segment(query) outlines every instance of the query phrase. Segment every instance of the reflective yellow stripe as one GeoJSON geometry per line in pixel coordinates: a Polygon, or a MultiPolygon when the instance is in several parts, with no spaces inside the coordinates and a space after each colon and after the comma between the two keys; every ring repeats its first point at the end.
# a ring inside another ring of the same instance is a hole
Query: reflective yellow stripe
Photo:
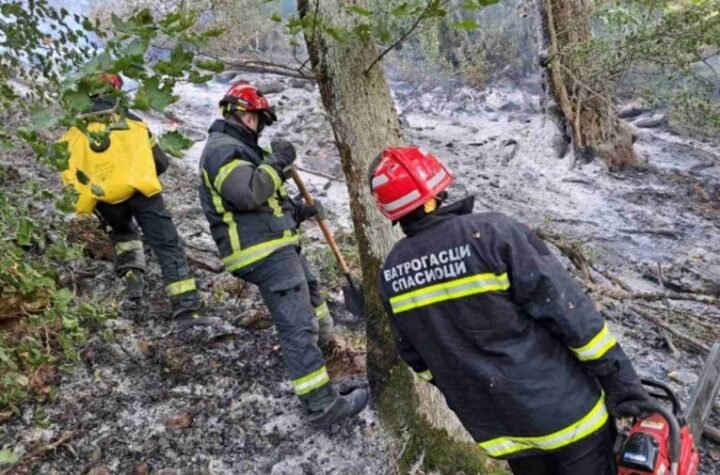
{"type": "Polygon", "coordinates": [[[114,247],[116,254],[120,254],[131,251],[143,250],[143,245],[142,241],[138,240],[133,240],[131,241],[121,242],[115,243],[114,247]]]}
{"type": "Polygon", "coordinates": [[[432,380],[433,376],[430,370],[426,370],[421,372],[416,373],[418,377],[424,381],[428,382],[432,380]]]}
{"type": "Polygon", "coordinates": [[[274,184],[275,190],[277,190],[281,187],[283,183],[279,175],[275,169],[271,166],[267,164],[262,164],[257,168],[266,172],[271,178],[274,184]]]}
{"type": "Polygon", "coordinates": [[[196,283],[194,278],[189,278],[184,280],[175,282],[168,285],[166,287],[167,294],[170,296],[175,296],[189,292],[197,290],[196,283]]]}
{"type": "Polygon", "coordinates": [[[280,205],[277,197],[273,194],[274,195],[269,198],[268,199],[268,205],[271,209],[273,211],[273,215],[276,217],[282,217],[283,215],[283,211],[280,205]]]}
{"type": "Polygon", "coordinates": [[[570,349],[575,353],[577,358],[581,361],[590,361],[599,359],[603,356],[616,344],[616,340],[609,330],[606,323],[603,327],[585,346],[570,349]]]}
{"type": "Polygon", "coordinates": [[[317,320],[321,320],[326,317],[330,315],[330,312],[326,302],[323,302],[322,304],[318,306],[314,309],[317,320]]]}
{"type": "Polygon", "coordinates": [[[295,391],[298,396],[304,395],[313,391],[329,383],[330,379],[325,366],[322,366],[321,368],[303,377],[290,381],[295,391]]]}
{"type": "MultiPolygon", "coordinates": [[[[213,203],[217,213],[221,215],[228,228],[228,233],[230,241],[231,252],[237,252],[241,250],[241,246],[237,226],[234,220],[234,213],[225,209],[223,203],[222,198],[216,189],[211,183],[207,171],[203,169],[203,175],[206,187],[211,194],[213,203]]],[[[224,168],[231,164],[223,165],[224,168]]],[[[227,172],[228,176],[232,169],[230,169],[230,172],[227,172]]]]}
{"type": "Polygon", "coordinates": [[[507,273],[499,275],[488,273],[484,274],[478,274],[455,280],[422,288],[414,291],[396,296],[389,300],[394,314],[398,314],[409,310],[426,306],[439,302],[461,298],[477,294],[495,291],[504,291],[510,288],[510,284],[507,273]]]}
{"type": "Polygon", "coordinates": [[[223,183],[236,167],[241,166],[252,166],[252,163],[250,162],[238,160],[232,160],[232,161],[222,166],[219,170],[217,174],[214,182],[214,186],[218,193],[221,191],[223,183]]]}
{"type": "Polygon", "coordinates": [[[242,268],[263,259],[278,249],[291,245],[299,245],[299,237],[296,235],[291,236],[265,242],[234,253],[224,258],[223,262],[227,271],[231,272],[242,268]]]}
{"type": "Polygon", "coordinates": [[[604,395],[601,394],[600,398],[592,409],[583,418],[567,427],[548,435],[535,437],[518,437],[506,436],[479,443],[478,445],[493,457],[501,457],[527,450],[538,449],[547,451],[557,449],[574,443],[592,434],[602,427],[608,421],[608,413],[604,401],[604,395]]]}

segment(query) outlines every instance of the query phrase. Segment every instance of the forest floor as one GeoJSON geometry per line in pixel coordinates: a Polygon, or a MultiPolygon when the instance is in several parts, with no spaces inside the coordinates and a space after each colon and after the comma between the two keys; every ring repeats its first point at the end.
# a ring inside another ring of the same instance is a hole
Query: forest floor
{"type": "MultiPolygon", "coordinates": [[[[306,427],[302,411],[288,384],[276,334],[255,289],[219,271],[215,248],[197,200],[197,164],[209,124],[217,117],[217,103],[233,74],[226,73],[205,86],[180,86],[181,101],[167,115],[146,117],[155,134],[178,127],[197,142],[163,177],[165,198],[184,241],[210,313],[236,326],[238,335],[219,338],[207,344],[187,344],[173,337],[167,317],[169,311],[155,258],[149,258],[148,297],[141,308],[126,310],[94,331],[82,349],[82,363],[59,376],[57,397],[49,403],[22,405],[22,414],[0,425],[0,447],[8,445],[27,460],[34,450],[51,447],[34,459],[30,473],[45,474],[286,474],[390,474],[402,445],[386,436],[369,408],[350,424],[322,433],[306,427]]],[[[554,244],[567,265],[583,281],[642,375],[669,382],[686,403],[697,379],[707,347],[720,338],[720,308],[691,299],[700,296],[717,296],[720,285],[720,226],[717,219],[720,195],[720,150],[716,145],[680,137],[666,125],[638,129],[637,149],[644,163],[628,172],[613,173],[600,163],[576,164],[569,153],[560,157],[558,131],[543,113],[539,96],[518,90],[483,90],[395,81],[392,85],[408,141],[433,152],[447,162],[457,179],[450,196],[476,195],[476,211],[500,211],[530,224],[554,244]]],[[[310,188],[328,209],[331,223],[347,243],[351,232],[347,194],[331,132],[321,107],[317,88],[300,80],[244,74],[246,78],[273,92],[268,94],[281,119],[262,140],[268,143],[273,131],[282,131],[298,148],[301,166],[310,188]]],[[[364,379],[364,325],[340,307],[339,280],[316,227],[308,222],[304,239],[306,252],[327,286],[343,349],[331,356],[331,372],[340,386],[356,385],[364,379]]],[[[85,223],[83,236],[93,242],[86,247],[94,256],[77,280],[78,291],[111,297],[116,292],[109,249],[94,224],[85,223]]],[[[720,474],[720,446],[702,442],[703,475],[720,474]]],[[[35,165],[17,161],[10,164],[22,174],[38,173],[35,165]]],[[[635,124],[653,115],[647,111],[635,119],[635,124]]]]}

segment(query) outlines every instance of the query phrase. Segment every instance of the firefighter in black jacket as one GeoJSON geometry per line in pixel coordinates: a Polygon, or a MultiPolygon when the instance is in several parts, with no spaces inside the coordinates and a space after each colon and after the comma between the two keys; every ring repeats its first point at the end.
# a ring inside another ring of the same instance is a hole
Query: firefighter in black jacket
{"type": "Polygon", "coordinates": [[[199,188],[201,203],[226,269],[234,275],[258,286],[279,334],[284,357],[295,393],[306,406],[311,422],[318,427],[326,427],[360,412],[368,404],[367,390],[357,389],[346,396],[339,396],[332,387],[318,342],[324,346],[332,337],[332,318],[320,293],[318,285],[299,249],[298,224],[317,214],[319,210],[291,201],[284,183],[296,156],[295,148],[286,140],[274,139],[271,144],[272,155],[258,146],[258,139],[263,128],[277,120],[273,108],[258,89],[246,82],[234,83],[220,103],[223,119],[212,124],[208,140],[200,161],[201,184],[199,188]]]}
{"type": "MultiPolygon", "coordinates": [[[[189,269],[179,235],[163,200],[158,176],[165,172],[169,165],[168,157],[157,144],[141,119],[127,110],[120,110],[127,127],[110,132],[107,142],[101,145],[89,142],[84,134],[73,128],[63,137],[70,138],[69,145],[72,165],[73,153],[90,155],[90,161],[95,163],[108,158],[122,161],[117,169],[119,178],[113,182],[116,188],[129,187],[122,180],[128,178],[127,170],[121,170],[133,159],[127,155],[141,151],[152,157],[155,167],[152,178],[156,185],[148,195],[140,191],[130,192],[126,200],[114,203],[104,202],[102,197],[84,212],[94,211],[105,227],[109,228],[115,252],[115,271],[125,284],[125,296],[131,301],[139,301],[143,296],[143,275],[145,271],[145,259],[142,240],[134,219],[142,230],[145,239],[157,256],[171,305],[173,318],[183,329],[190,322],[204,321],[201,308],[202,302],[196,287],[196,282],[189,269]]],[[[98,81],[105,85],[107,93],[99,94],[92,98],[91,112],[103,114],[116,109],[116,100],[110,97],[123,87],[123,79],[117,74],[101,74],[98,81]]],[[[109,173],[99,165],[88,170],[89,179],[109,173]]],[[[71,182],[82,193],[84,187],[75,180],[66,180],[71,182]]]]}
{"type": "Polygon", "coordinates": [[[394,246],[382,269],[381,290],[401,356],[421,378],[437,386],[479,446],[493,458],[507,459],[514,474],[533,475],[614,475],[612,418],[641,414],[635,403],[648,397],[631,364],[589,299],[539,238],[525,226],[499,213],[472,214],[473,197],[440,208],[452,178],[446,167],[433,156],[411,147],[386,149],[370,167],[370,183],[380,211],[393,222],[399,222],[406,236],[394,246]]]}

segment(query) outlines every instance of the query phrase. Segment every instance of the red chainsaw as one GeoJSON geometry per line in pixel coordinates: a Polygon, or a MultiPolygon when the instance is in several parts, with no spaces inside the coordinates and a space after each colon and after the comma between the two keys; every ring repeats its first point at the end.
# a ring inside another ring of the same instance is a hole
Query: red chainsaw
{"type": "Polygon", "coordinates": [[[659,402],[649,401],[639,407],[652,415],[636,420],[628,434],[620,434],[617,450],[618,475],[697,475],[699,467],[699,456],[696,443],[702,436],[705,424],[712,410],[714,402],[720,390],[720,343],[716,343],[711,351],[694,392],[687,411],[682,411],[679,400],[667,384],[658,381],[643,379],[643,383],[650,391],[651,396],[659,402]],[[668,401],[672,408],[668,409],[658,401],[668,401]]]}

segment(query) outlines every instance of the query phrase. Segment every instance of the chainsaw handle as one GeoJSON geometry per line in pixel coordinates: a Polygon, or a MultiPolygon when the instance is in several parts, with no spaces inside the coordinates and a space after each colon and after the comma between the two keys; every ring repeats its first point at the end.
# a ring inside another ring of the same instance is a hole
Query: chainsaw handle
{"type": "Polygon", "coordinates": [[[672,405],[673,414],[677,417],[679,417],[681,412],[681,407],[680,403],[672,389],[668,384],[654,379],[642,378],[641,383],[646,387],[660,390],[664,394],[658,394],[654,393],[650,395],[655,398],[669,401],[672,405]]]}
{"type": "Polygon", "coordinates": [[[679,422],[673,413],[669,410],[657,403],[652,401],[632,401],[636,406],[642,410],[661,415],[666,421],[669,427],[670,439],[669,456],[673,474],[677,474],[678,465],[680,460],[681,448],[681,436],[679,422]]]}

